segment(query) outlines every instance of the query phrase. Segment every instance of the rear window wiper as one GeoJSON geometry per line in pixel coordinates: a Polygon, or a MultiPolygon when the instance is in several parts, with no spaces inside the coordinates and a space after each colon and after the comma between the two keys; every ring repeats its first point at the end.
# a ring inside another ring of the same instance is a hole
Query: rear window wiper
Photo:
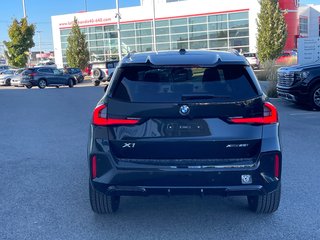
{"type": "Polygon", "coordinates": [[[188,100],[200,100],[205,99],[203,100],[208,99],[229,99],[230,97],[231,96],[223,95],[182,95],[182,99],[183,101],[188,100]]]}

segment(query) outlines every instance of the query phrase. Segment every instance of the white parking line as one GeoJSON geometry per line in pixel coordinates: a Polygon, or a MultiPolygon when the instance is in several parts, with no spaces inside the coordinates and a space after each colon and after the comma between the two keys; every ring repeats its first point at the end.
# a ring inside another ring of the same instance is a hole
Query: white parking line
{"type": "Polygon", "coordinates": [[[304,113],[294,113],[288,114],[292,116],[306,115],[310,115],[319,114],[319,112],[306,112],[304,113]]]}

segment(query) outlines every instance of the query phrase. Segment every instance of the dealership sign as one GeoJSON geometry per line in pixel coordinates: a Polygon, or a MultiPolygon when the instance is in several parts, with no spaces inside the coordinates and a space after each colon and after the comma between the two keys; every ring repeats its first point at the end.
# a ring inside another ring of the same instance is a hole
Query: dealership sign
{"type": "MultiPolygon", "coordinates": [[[[96,25],[99,25],[110,24],[112,19],[110,18],[91,18],[89,19],[78,19],[78,25],[81,27],[96,25]]],[[[59,28],[71,28],[74,22],[75,21],[66,21],[68,22],[63,22],[59,23],[59,28]]]]}
{"type": "Polygon", "coordinates": [[[302,64],[311,63],[316,61],[320,59],[320,38],[298,38],[298,64],[302,64]]]}

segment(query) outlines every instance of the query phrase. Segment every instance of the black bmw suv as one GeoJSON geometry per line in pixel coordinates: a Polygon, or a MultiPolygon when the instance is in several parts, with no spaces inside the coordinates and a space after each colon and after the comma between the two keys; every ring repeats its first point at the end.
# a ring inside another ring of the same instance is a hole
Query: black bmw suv
{"type": "Polygon", "coordinates": [[[157,194],[167,195],[182,194],[191,194],[206,195],[210,194],[247,196],[249,207],[257,213],[271,213],[278,209],[280,199],[282,155],[279,139],[279,127],[277,109],[267,101],[251,68],[243,57],[235,53],[207,51],[187,51],[183,49],[178,51],[139,53],[126,56],[119,64],[105,94],[94,109],[90,132],[88,148],[88,161],[90,172],[89,191],[92,210],[97,213],[112,213],[118,210],[121,196],[136,195],[143,196],[157,194]]]}

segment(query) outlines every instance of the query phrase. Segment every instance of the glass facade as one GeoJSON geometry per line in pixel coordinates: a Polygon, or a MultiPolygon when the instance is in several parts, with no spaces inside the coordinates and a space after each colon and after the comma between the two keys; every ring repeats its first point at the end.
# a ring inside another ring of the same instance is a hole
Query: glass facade
{"type": "MultiPolygon", "coordinates": [[[[187,49],[202,49],[225,50],[232,48],[244,51],[249,51],[249,22],[248,11],[241,12],[229,13],[190,17],[185,17],[163,20],[157,20],[155,24],[156,32],[156,36],[157,50],[171,50],[184,48],[187,49]]],[[[82,28],[82,31],[86,34],[90,55],[90,61],[102,61],[116,59],[118,56],[117,49],[118,37],[116,29],[116,25],[101,26],[82,28]]],[[[122,52],[125,54],[133,51],[140,52],[153,50],[153,21],[140,21],[132,23],[123,23],[120,25],[121,33],[121,40],[122,52]]],[[[60,30],[62,53],[63,51],[63,62],[66,63],[65,53],[67,45],[67,39],[71,29],[60,30]]]]}
{"type": "Polygon", "coordinates": [[[308,17],[302,16],[300,16],[299,21],[299,26],[300,34],[304,35],[308,35],[308,17]]]}

